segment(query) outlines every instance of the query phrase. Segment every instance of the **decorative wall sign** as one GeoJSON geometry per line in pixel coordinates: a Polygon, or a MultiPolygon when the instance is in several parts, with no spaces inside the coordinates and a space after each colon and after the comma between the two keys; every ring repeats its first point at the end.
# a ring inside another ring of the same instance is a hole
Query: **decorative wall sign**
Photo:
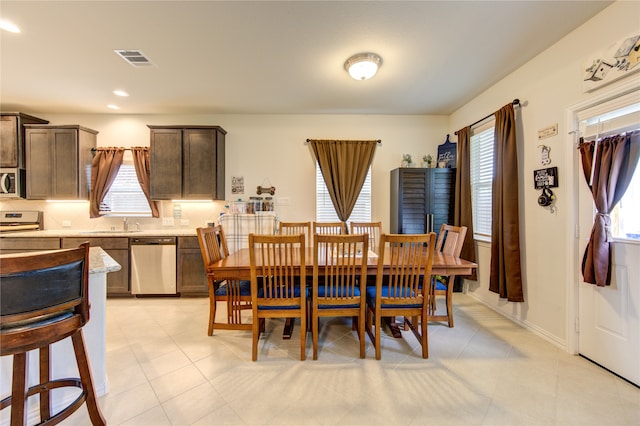
{"type": "Polygon", "coordinates": [[[537,147],[541,149],[541,164],[544,166],[548,165],[551,163],[550,154],[549,156],[551,148],[545,145],[540,145],[537,147]]]}
{"type": "Polygon", "coordinates": [[[232,194],[244,194],[244,177],[242,176],[238,177],[236,176],[232,176],[232,181],[231,190],[232,194]]]}
{"type": "Polygon", "coordinates": [[[606,49],[593,55],[587,59],[584,65],[583,84],[584,90],[588,92],[626,76],[636,72],[640,70],[640,33],[636,33],[611,45],[606,49]]]}
{"type": "Polygon", "coordinates": [[[450,142],[449,135],[447,135],[445,143],[438,146],[438,156],[436,164],[442,168],[456,168],[457,143],[450,142]]]}
{"type": "Polygon", "coordinates": [[[534,180],[534,185],[535,189],[549,188],[553,188],[558,187],[558,171],[556,166],[549,168],[534,170],[533,174],[534,180]]]}

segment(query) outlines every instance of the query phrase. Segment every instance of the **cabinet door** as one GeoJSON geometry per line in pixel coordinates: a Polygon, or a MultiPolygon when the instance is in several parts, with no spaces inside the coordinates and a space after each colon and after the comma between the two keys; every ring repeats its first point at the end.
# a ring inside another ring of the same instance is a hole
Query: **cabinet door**
{"type": "Polygon", "coordinates": [[[178,275],[177,290],[181,295],[200,296],[204,296],[208,295],[208,285],[200,250],[198,249],[182,249],[178,251],[178,260],[177,271],[178,275]]]}
{"type": "Polygon", "coordinates": [[[0,119],[0,167],[7,168],[14,168],[18,167],[18,142],[19,144],[18,135],[18,120],[17,116],[2,116],[0,119]]]}
{"type": "Polygon", "coordinates": [[[183,186],[182,199],[214,199],[216,194],[217,174],[216,170],[217,158],[216,140],[217,132],[215,129],[185,129],[183,133],[183,186]]]}
{"type": "Polygon", "coordinates": [[[53,146],[50,142],[50,134],[48,129],[28,129],[26,132],[26,167],[27,171],[26,192],[27,199],[44,199],[49,198],[52,194],[52,177],[53,169],[52,164],[53,150],[53,146]]]}
{"type": "Polygon", "coordinates": [[[78,131],[74,129],[51,129],[50,134],[51,142],[53,146],[52,171],[51,179],[52,181],[52,192],[50,198],[57,199],[76,199],[79,195],[78,131]]]}
{"type": "Polygon", "coordinates": [[[150,191],[151,199],[158,200],[163,200],[178,199],[182,198],[182,129],[152,129],[150,133],[150,191]]]}
{"type": "Polygon", "coordinates": [[[438,234],[442,224],[453,224],[454,218],[455,194],[455,186],[456,168],[446,169],[430,169],[430,175],[428,181],[428,214],[432,215],[433,228],[426,230],[435,232],[438,234]]]}
{"type": "Polygon", "coordinates": [[[400,168],[392,171],[391,178],[391,232],[407,234],[424,233],[426,229],[427,199],[427,178],[426,173],[427,169],[400,168]]]}

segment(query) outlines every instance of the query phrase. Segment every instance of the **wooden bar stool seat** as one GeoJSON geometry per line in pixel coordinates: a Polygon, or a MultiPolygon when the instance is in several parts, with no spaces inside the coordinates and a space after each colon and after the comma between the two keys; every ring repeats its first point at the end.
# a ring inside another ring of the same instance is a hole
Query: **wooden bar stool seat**
{"type": "Polygon", "coordinates": [[[25,425],[27,415],[25,405],[29,397],[39,395],[40,424],[55,425],[68,417],[86,402],[90,419],[93,425],[106,425],[97,403],[89,362],[81,329],[89,320],[88,278],[89,262],[89,243],[84,243],[79,248],[38,253],[0,256],[0,356],[13,355],[12,394],[0,401],[0,409],[11,407],[11,426],[25,425]],[[50,345],[71,336],[80,378],[50,379],[50,345]],[[56,413],[51,413],[51,390],[74,386],[83,390],[76,399],[56,413]],[[29,385],[27,372],[28,352],[37,349],[39,353],[39,384],[29,385]]]}

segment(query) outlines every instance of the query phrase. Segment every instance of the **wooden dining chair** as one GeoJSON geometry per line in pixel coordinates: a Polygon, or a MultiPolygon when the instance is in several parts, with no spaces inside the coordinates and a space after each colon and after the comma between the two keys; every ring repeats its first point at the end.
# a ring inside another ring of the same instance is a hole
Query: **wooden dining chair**
{"type": "Polygon", "coordinates": [[[13,355],[12,394],[0,401],[0,409],[11,407],[10,425],[16,426],[25,424],[27,416],[25,405],[29,397],[38,395],[40,424],[55,425],[66,419],[85,403],[92,425],[107,425],[97,402],[88,355],[86,351],[82,328],[89,320],[90,308],[88,291],[89,243],[83,243],[79,248],[4,256],[0,260],[2,267],[0,278],[0,356],[13,355]],[[50,346],[70,336],[80,378],[51,378],[50,346]],[[82,389],[75,400],[52,415],[51,393],[56,389],[75,387],[82,389]],[[34,374],[28,371],[28,351],[39,350],[39,371],[34,374]],[[33,378],[40,379],[38,384],[30,383],[33,378]]]}
{"type": "MultiPolygon", "coordinates": [[[[452,305],[454,280],[449,276],[444,276],[432,277],[430,291],[430,310],[429,321],[447,321],[449,327],[454,327],[454,322],[452,305]],[[445,295],[446,311],[446,316],[436,315],[436,297],[445,295]]],[[[467,231],[467,227],[463,226],[455,226],[442,223],[435,250],[442,253],[459,257],[462,249],[467,231]]]]}
{"type": "Polygon", "coordinates": [[[212,337],[214,329],[252,330],[252,323],[242,321],[242,312],[251,309],[251,286],[249,280],[224,280],[220,283],[216,278],[211,265],[228,256],[229,252],[224,233],[221,224],[211,227],[196,228],[196,230],[207,277],[209,290],[209,312],[208,335],[212,337]],[[216,308],[218,302],[226,304],[226,322],[216,322],[216,308]]]}
{"type": "Polygon", "coordinates": [[[427,234],[381,234],[380,247],[381,254],[378,259],[376,286],[368,286],[366,290],[367,304],[366,330],[375,346],[376,359],[381,359],[381,329],[382,317],[390,317],[403,316],[405,325],[412,331],[420,343],[422,350],[422,358],[428,358],[428,344],[427,325],[429,286],[422,285],[423,277],[427,281],[431,275],[436,237],[434,232],[427,234]],[[388,266],[388,275],[384,274],[385,262],[388,266]]]}
{"type": "Polygon", "coordinates": [[[279,235],[288,235],[305,234],[305,242],[306,246],[309,246],[312,233],[311,232],[312,227],[310,221],[306,222],[279,222],[279,235]]]}
{"type": "Polygon", "coordinates": [[[300,359],[304,360],[306,356],[306,342],[307,324],[306,301],[307,297],[306,280],[300,278],[306,275],[305,249],[305,238],[303,234],[291,235],[277,235],[273,236],[249,234],[250,264],[252,304],[253,311],[252,356],[253,361],[257,361],[259,336],[264,329],[265,319],[270,318],[300,319],[300,359]]]}
{"type": "Polygon", "coordinates": [[[382,233],[382,222],[350,222],[350,234],[367,234],[369,238],[369,249],[375,253],[379,253],[379,247],[380,236],[382,233]]]}
{"type": "Polygon", "coordinates": [[[337,235],[346,234],[346,226],[344,222],[313,222],[313,230],[314,234],[329,235],[337,235]]]}
{"type": "Polygon", "coordinates": [[[366,303],[365,294],[367,271],[368,236],[364,233],[355,235],[317,235],[314,242],[313,275],[311,294],[311,313],[313,352],[313,360],[318,358],[318,349],[319,321],[321,317],[337,317],[350,316],[356,323],[360,346],[360,358],[365,358],[365,311],[366,303]]]}

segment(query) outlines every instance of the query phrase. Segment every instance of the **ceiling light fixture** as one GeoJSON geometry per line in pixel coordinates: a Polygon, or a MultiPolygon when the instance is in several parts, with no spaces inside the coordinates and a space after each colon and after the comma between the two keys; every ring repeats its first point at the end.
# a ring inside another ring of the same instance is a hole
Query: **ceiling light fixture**
{"type": "Polygon", "coordinates": [[[113,93],[118,96],[123,97],[128,97],[129,95],[128,93],[122,90],[114,90],[113,93]]]}
{"type": "Polygon", "coordinates": [[[379,55],[372,53],[360,53],[352,56],[345,62],[344,67],[350,75],[353,78],[357,80],[366,80],[374,76],[382,63],[382,59],[379,55]]]}
{"type": "Polygon", "coordinates": [[[117,110],[120,108],[117,105],[113,104],[109,104],[106,106],[110,109],[117,110]]]}
{"type": "Polygon", "coordinates": [[[14,24],[8,21],[2,20],[0,20],[0,29],[1,29],[14,33],[20,33],[20,29],[14,24]]]}

